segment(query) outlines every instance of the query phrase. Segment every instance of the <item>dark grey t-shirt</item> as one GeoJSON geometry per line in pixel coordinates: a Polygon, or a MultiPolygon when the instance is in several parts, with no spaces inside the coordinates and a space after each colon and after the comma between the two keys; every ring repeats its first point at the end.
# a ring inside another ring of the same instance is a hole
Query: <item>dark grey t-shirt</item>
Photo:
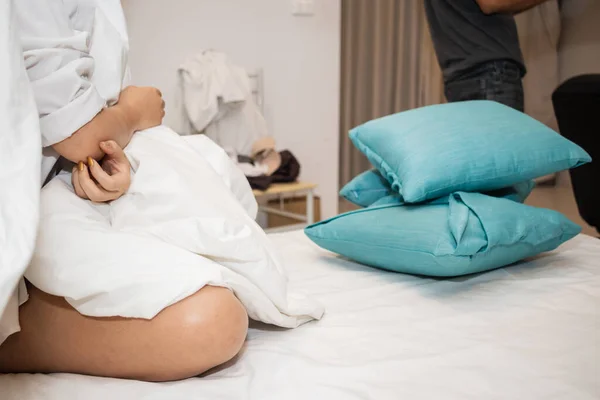
{"type": "Polygon", "coordinates": [[[445,81],[450,81],[465,72],[483,63],[496,60],[510,60],[516,62],[522,69],[524,76],[525,68],[519,42],[516,24],[513,16],[496,14],[492,15],[485,15],[481,10],[475,0],[424,0],[426,13],[431,34],[439,63],[442,69],[445,81]]]}

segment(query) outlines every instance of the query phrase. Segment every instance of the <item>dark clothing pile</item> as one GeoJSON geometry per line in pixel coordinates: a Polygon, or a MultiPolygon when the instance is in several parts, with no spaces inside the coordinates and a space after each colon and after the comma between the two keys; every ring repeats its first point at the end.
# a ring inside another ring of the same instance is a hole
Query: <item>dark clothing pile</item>
{"type": "MultiPolygon", "coordinates": [[[[279,153],[281,157],[281,164],[277,170],[271,175],[247,176],[247,178],[252,188],[263,191],[267,190],[273,183],[288,183],[296,181],[300,173],[300,165],[296,157],[288,150],[284,150],[279,153]]],[[[238,163],[248,162],[252,163],[252,159],[245,156],[238,156],[238,163]]]]}

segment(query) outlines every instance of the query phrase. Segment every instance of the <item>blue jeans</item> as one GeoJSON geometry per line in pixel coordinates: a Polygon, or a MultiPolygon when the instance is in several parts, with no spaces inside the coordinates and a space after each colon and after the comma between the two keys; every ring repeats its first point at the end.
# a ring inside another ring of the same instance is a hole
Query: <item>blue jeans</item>
{"type": "Polygon", "coordinates": [[[524,111],[524,95],[522,81],[522,71],[518,64],[510,61],[491,61],[475,68],[452,80],[445,83],[445,94],[448,101],[453,102],[472,100],[492,100],[506,105],[522,112],[524,111]]]}

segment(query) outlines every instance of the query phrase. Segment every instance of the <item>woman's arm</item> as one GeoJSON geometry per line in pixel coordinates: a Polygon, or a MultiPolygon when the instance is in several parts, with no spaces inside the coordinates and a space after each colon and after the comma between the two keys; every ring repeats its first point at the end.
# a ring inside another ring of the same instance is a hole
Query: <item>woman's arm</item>
{"type": "Polygon", "coordinates": [[[113,140],[122,148],[126,147],[130,140],[135,130],[134,122],[128,117],[127,112],[121,107],[115,104],[115,106],[104,109],[85,125],[68,138],[52,146],[60,155],[73,162],[85,160],[89,156],[96,160],[100,160],[104,155],[99,145],[101,142],[113,140]]]}
{"type": "Polygon", "coordinates": [[[35,0],[18,0],[14,4],[20,26],[20,32],[26,70],[32,86],[40,120],[43,147],[53,146],[59,154],[74,162],[85,160],[89,155],[99,160],[103,155],[99,143],[112,139],[121,146],[127,145],[134,131],[161,124],[164,105],[158,89],[129,87],[121,93],[118,105],[106,109],[106,102],[99,93],[91,79],[94,73],[95,61],[90,55],[89,38],[87,33],[73,29],[69,17],[70,9],[61,1],[35,0]]]}
{"type": "Polygon", "coordinates": [[[79,197],[96,202],[106,202],[115,200],[124,194],[129,188],[131,180],[130,173],[130,164],[122,149],[128,144],[135,130],[143,130],[160,124],[164,115],[164,103],[159,90],[149,87],[135,87],[131,86],[122,91],[117,104],[104,110],[69,138],[55,145],[55,149],[66,158],[78,163],[72,172],[72,181],[75,192],[79,197]]]}
{"type": "Polygon", "coordinates": [[[127,146],[134,132],[155,126],[160,125],[164,116],[164,102],[159,91],[155,88],[130,86],[121,92],[118,103],[101,111],[90,121],[66,139],[53,145],[54,149],[62,156],[73,162],[85,161],[89,157],[99,161],[104,155],[100,143],[113,140],[122,149],[127,146]]]}

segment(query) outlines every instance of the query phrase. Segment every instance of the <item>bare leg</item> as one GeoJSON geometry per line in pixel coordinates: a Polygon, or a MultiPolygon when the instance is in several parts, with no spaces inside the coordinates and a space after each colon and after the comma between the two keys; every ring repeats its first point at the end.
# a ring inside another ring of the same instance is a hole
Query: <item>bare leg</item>
{"type": "Polygon", "coordinates": [[[11,336],[0,347],[0,373],[21,372],[37,372],[44,373],[63,372],[84,374],[97,376],[156,381],[178,380],[198,375],[233,358],[241,349],[247,332],[248,318],[244,308],[231,292],[224,288],[206,287],[184,300],[164,310],[152,320],[116,318],[93,318],[82,316],[63,299],[48,295],[35,288],[29,287],[30,298],[20,309],[21,332],[11,336]]]}

